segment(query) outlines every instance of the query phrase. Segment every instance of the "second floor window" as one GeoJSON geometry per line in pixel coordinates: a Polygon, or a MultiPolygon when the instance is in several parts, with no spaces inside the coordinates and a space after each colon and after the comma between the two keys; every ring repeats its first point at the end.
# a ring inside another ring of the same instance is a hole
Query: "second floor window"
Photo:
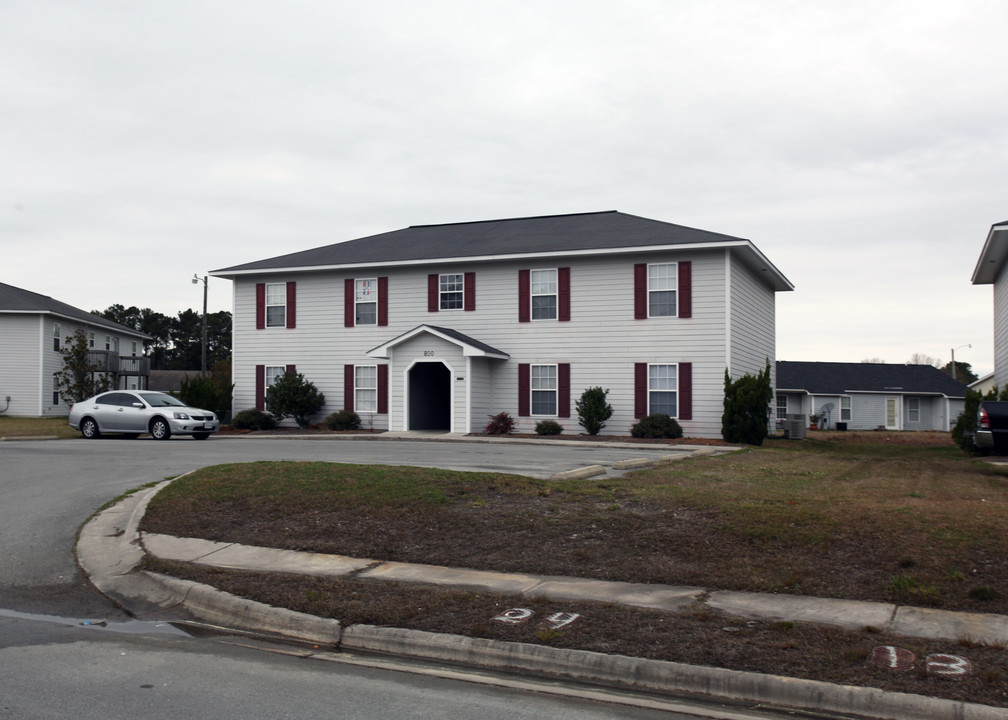
{"type": "Polygon", "coordinates": [[[648,266],[648,317],[671,316],[677,316],[677,267],[675,263],[653,264],[648,266]]]}
{"type": "Polygon", "coordinates": [[[89,332],[88,337],[88,347],[93,350],[95,346],[95,336],[94,332],[89,332]]]}
{"type": "Polygon", "coordinates": [[[376,277],[369,279],[356,279],[355,284],[355,294],[354,301],[356,325],[378,325],[378,290],[376,277]]]}
{"type": "Polygon", "coordinates": [[[266,285],[266,327],[286,327],[286,303],[287,291],[285,283],[270,283],[266,285]]]}
{"type": "Polygon", "coordinates": [[[464,304],[464,277],[462,273],[456,274],[443,274],[439,276],[439,310],[462,309],[464,304]]]}
{"type": "Polygon", "coordinates": [[[530,275],[531,287],[531,316],[532,320],[543,319],[557,319],[557,269],[546,269],[544,270],[532,270],[530,275]]]}
{"type": "Polygon", "coordinates": [[[60,350],[60,337],[61,331],[60,327],[57,323],[56,325],[54,325],[53,344],[53,348],[56,352],[60,350]]]}

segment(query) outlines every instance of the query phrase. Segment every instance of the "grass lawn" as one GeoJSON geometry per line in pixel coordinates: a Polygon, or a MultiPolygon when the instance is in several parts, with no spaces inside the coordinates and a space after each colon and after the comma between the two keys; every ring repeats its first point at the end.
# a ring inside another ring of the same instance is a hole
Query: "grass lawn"
{"type": "Polygon", "coordinates": [[[70,427],[66,417],[14,417],[0,414],[0,438],[9,437],[43,436],[65,438],[80,437],[79,432],[70,427]]]}

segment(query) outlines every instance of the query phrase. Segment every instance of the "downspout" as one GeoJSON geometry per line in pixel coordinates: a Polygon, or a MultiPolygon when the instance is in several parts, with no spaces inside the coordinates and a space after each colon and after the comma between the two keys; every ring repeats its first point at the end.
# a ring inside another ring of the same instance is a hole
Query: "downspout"
{"type": "Polygon", "coordinates": [[[733,377],[731,371],[732,360],[731,355],[732,326],[731,319],[732,294],[731,293],[731,258],[729,249],[725,247],[724,252],[725,261],[724,265],[725,277],[725,364],[729,377],[733,377]]]}

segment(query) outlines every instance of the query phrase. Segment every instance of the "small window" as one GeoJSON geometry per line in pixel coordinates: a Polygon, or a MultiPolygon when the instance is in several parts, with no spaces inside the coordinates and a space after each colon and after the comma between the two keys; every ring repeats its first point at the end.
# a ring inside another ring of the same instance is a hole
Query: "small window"
{"type": "Polygon", "coordinates": [[[271,388],[279,378],[283,377],[286,371],[286,366],[265,366],[265,389],[268,393],[269,388],[271,388]]]}
{"type": "Polygon", "coordinates": [[[137,342],[135,341],[131,341],[131,353],[132,357],[136,357],[137,353],[137,342]]]}
{"type": "Polygon", "coordinates": [[[663,365],[649,365],[648,372],[648,414],[666,414],[676,419],[678,413],[677,402],[678,379],[677,366],[673,364],[663,365]]]}
{"type": "Polygon", "coordinates": [[[59,324],[54,324],[53,343],[53,350],[58,351],[60,350],[60,340],[61,330],[59,324]]]}
{"type": "Polygon", "coordinates": [[[105,337],[105,350],[107,351],[111,350],[111,336],[107,335],[105,337]]]}
{"type": "Polygon", "coordinates": [[[776,416],[778,419],[782,419],[786,417],[788,408],[787,397],[786,395],[779,394],[776,398],[776,416]]]}
{"type": "Polygon", "coordinates": [[[916,423],[920,421],[920,399],[913,397],[908,399],[907,404],[907,421],[909,422],[916,423]]]}
{"type": "Polygon", "coordinates": [[[268,283],[265,288],[266,320],[266,327],[286,327],[286,304],[287,292],[285,283],[268,283]]]}
{"type": "Polygon", "coordinates": [[[114,337],[113,340],[113,349],[114,353],[118,355],[119,351],[120,341],[118,337],[114,337]]]}
{"type": "Polygon", "coordinates": [[[355,325],[377,325],[378,319],[378,283],[376,278],[370,279],[359,279],[355,281],[355,325]]]}
{"type": "Polygon", "coordinates": [[[458,274],[443,274],[439,276],[439,306],[440,310],[463,309],[464,305],[464,275],[460,273],[458,274]]]}
{"type": "Polygon", "coordinates": [[[359,412],[376,412],[378,391],[377,384],[377,366],[355,366],[354,388],[355,392],[354,398],[355,410],[359,412]]]}
{"type": "Polygon", "coordinates": [[[59,376],[54,375],[53,379],[52,390],[52,405],[56,406],[60,404],[59,384],[59,376]]]}
{"type": "Polygon", "coordinates": [[[653,264],[648,266],[648,317],[677,316],[677,266],[674,262],[666,264],[653,264]]]}
{"type": "Polygon", "coordinates": [[[851,398],[848,396],[841,396],[840,401],[840,421],[845,422],[850,421],[852,417],[852,413],[851,398]]]}
{"type": "Polygon", "coordinates": [[[531,391],[531,415],[536,416],[557,416],[557,365],[531,365],[530,369],[531,391]]]}
{"type": "Polygon", "coordinates": [[[557,319],[557,294],[558,286],[556,269],[548,269],[546,270],[532,270],[530,274],[531,286],[531,316],[532,320],[543,319],[557,319]]]}
{"type": "Polygon", "coordinates": [[[94,332],[89,332],[88,337],[88,347],[93,350],[95,346],[95,336],[94,332]]]}

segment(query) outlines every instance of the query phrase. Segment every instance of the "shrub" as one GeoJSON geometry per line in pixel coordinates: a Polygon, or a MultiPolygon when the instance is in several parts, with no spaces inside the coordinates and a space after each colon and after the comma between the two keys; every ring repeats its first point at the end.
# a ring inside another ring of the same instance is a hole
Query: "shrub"
{"type": "Polygon", "coordinates": [[[773,390],[770,380],[770,364],[767,358],[765,369],[754,376],[746,374],[733,382],[726,368],[725,375],[725,388],[724,411],[722,419],[722,436],[727,442],[760,445],[768,435],[770,408],[773,398],[773,390]]]}
{"type": "Polygon", "coordinates": [[[222,387],[210,376],[197,375],[191,378],[187,375],[181,383],[180,390],[178,394],[181,400],[191,407],[209,410],[215,413],[218,418],[226,418],[230,411],[234,385],[229,383],[222,387]]]}
{"type": "Polygon", "coordinates": [[[486,426],[484,432],[489,435],[509,434],[514,432],[515,426],[515,422],[508,412],[504,411],[490,417],[490,421],[486,426]]]}
{"type": "Polygon", "coordinates": [[[579,424],[591,435],[597,435],[605,426],[607,420],[613,415],[613,409],[606,399],[609,389],[604,390],[600,387],[590,387],[585,390],[575,405],[579,418],[579,424]]]}
{"type": "Polygon", "coordinates": [[[327,416],[323,422],[328,429],[336,431],[345,430],[358,430],[361,426],[361,420],[359,415],[352,410],[347,409],[343,409],[327,416]]]}
{"type": "Polygon", "coordinates": [[[535,430],[538,435],[546,436],[553,435],[560,435],[563,431],[563,427],[557,422],[553,420],[543,420],[536,423],[535,430]]]}
{"type": "Polygon", "coordinates": [[[631,427],[631,435],[636,438],[680,438],[684,435],[682,429],[677,421],[667,414],[652,414],[641,419],[631,427]]]}
{"type": "Polygon", "coordinates": [[[267,410],[275,416],[278,421],[282,420],[287,417],[293,417],[300,428],[306,428],[309,424],[309,418],[319,412],[325,403],[324,395],[310,382],[306,380],[303,374],[287,371],[284,375],[277,379],[267,392],[266,401],[267,410]]]}
{"type": "Polygon", "coordinates": [[[271,415],[255,409],[247,409],[237,413],[232,420],[232,426],[237,429],[254,430],[267,430],[275,428],[276,424],[275,420],[271,415]]]}

